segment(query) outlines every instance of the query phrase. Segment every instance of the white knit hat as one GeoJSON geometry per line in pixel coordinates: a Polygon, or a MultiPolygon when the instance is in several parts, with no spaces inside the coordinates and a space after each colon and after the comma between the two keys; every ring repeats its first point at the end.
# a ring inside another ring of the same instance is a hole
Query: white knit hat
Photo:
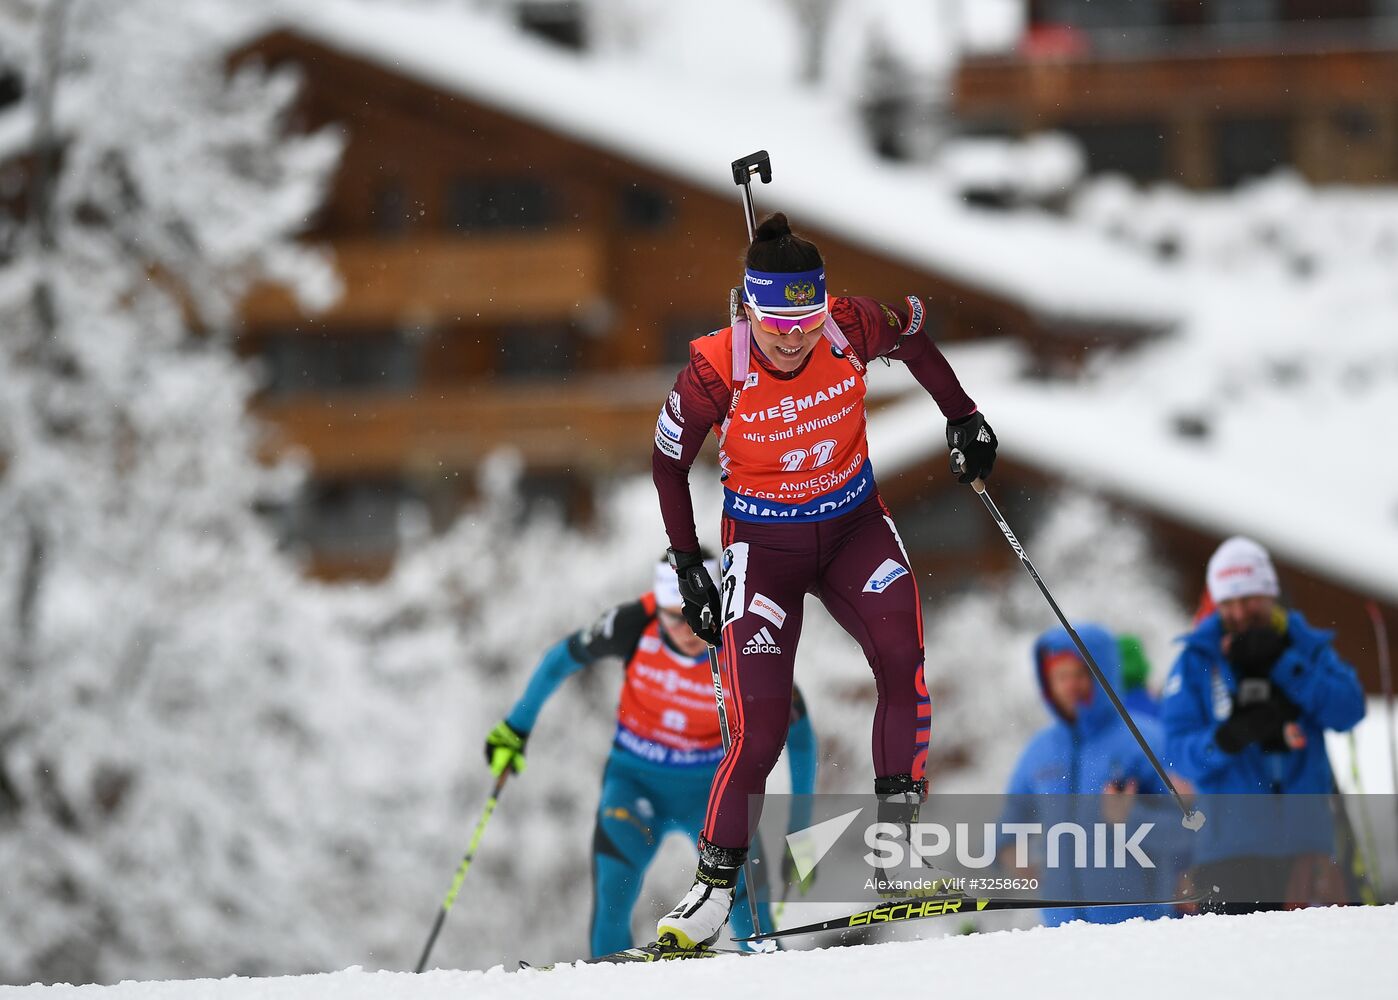
{"type": "Polygon", "coordinates": [[[1209,559],[1206,574],[1207,586],[1211,600],[1216,604],[1229,599],[1260,595],[1279,596],[1280,592],[1277,574],[1266,550],[1255,541],[1241,536],[1235,536],[1223,542],[1209,559]]]}
{"type": "MultiPolygon", "coordinates": [[[[666,560],[656,564],[652,591],[658,606],[662,608],[681,608],[684,602],[679,590],[677,574],[666,560]]],[[[717,561],[713,559],[704,560],[704,565],[713,581],[717,583],[720,577],[717,561]]]]}

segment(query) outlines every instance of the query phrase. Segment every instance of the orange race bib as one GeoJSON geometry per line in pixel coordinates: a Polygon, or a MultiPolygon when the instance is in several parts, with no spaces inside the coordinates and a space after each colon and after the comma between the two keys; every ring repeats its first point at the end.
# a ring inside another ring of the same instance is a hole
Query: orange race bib
{"type": "Polygon", "coordinates": [[[693,659],[682,657],[663,644],[658,620],[651,620],[626,668],[626,679],[621,693],[615,742],[620,747],[651,762],[680,767],[714,764],[724,756],[711,672],[706,655],[693,659]]]}
{"type": "MultiPolygon", "coordinates": [[[[874,482],[867,449],[864,366],[851,353],[829,338],[815,347],[800,375],[790,380],[777,378],[755,365],[735,388],[727,419],[720,429],[720,462],[725,490],[725,514],[740,520],[762,523],[781,520],[818,521],[842,515],[873,494],[874,482]]],[[[748,366],[732,364],[734,330],[730,327],[701,342],[700,350],[719,372],[740,374],[748,366]]]]}

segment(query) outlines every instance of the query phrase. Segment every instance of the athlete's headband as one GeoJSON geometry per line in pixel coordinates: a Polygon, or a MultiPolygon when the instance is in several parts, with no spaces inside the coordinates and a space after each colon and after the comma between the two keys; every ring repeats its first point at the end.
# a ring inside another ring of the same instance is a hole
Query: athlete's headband
{"type": "Polygon", "coordinates": [[[821,267],[803,272],[764,272],[746,269],[744,280],[744,299],[761,314],[788,317],[806,316],[827,308],[825,269],[821,267]]]}

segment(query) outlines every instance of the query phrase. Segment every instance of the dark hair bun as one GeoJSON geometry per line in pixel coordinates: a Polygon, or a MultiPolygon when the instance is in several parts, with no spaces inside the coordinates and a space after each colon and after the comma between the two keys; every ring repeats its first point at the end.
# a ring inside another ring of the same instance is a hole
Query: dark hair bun
{"type": "Polygon", "coordinates": [[[754,234],[753,242],[760,242],[774,240],[791,234],[791,229],[787,218],[784,213],[777,212],[767,218],[759,225],[754,234]]]}
{"type": "Polygon", "coordinates": [[[785,214],[778,212],[765,219],[757,228],[744,257],[744,264],[747,269],[763,272],[781,273],[806,271],[824,266],[818,249],[813,243],[793,233],[785,214]]]}

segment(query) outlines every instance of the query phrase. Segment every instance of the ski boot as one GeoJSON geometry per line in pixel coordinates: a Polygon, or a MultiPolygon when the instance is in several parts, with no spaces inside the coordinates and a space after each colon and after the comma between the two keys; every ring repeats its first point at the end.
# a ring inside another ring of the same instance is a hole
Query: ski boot
{"type": "Polygon", "coordinates": [[[875,793],[878,799],[877,822],[898,826],[902,830],[898,839],[903,859],[895,864],[893,859],[875,861],[872,881],[875,892],[884,899],[902,899],[938,895],[940,891],[939,876],[945,874],[941,870],[921,864],[912,840],[911,828],[917,822],[926,791],[926,780],[915,781],[909,774],[875,778],[875,793]]]}
{"type": "Polygon", "coordinates": [[[746,849],[724,848],[711,844],[701,837],[699,841],[700,858],[695,881],[686,896],[657,923],[657,941],[687,949],[704,948],[714,944],[727,921],[734,901],[738,877],[746,854],[746,849]]]}

